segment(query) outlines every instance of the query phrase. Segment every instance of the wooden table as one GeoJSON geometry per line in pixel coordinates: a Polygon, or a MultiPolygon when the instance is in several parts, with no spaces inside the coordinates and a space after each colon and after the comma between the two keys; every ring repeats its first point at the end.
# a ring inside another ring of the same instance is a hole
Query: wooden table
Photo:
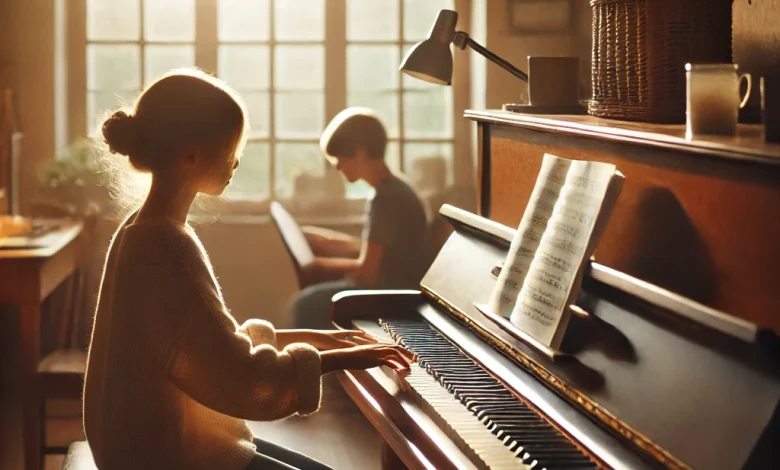
{"type": "Polygon", "coordinates": [[[58,228],[36,239],[36,246],[26,249],[0,249],[0,305],[17,307],[20,313],[19,352],[20,368],[24,401],[23,419],[24,427],[23,431],[25,466],[27,470],[39,470],[42,466],[41,407],[38,398],[36,383],[36,375],[41,356],[41,304],[58,286],[76,271],[79,265],[79,242],[83,227],[82,223],[68,221],[58,228]]]}

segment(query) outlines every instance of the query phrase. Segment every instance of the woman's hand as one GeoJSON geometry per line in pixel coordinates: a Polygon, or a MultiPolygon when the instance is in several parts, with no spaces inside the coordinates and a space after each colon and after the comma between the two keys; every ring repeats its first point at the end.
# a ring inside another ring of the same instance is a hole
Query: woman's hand
{"type": "Polygon", "coordinates": [[[293,330],[277,330],[277,344],[280,349],[291,343],[307,343],[313,346],[321,352],[336,349],[348,348],[365,344],[372,344],[378,342],[375,338],[365,332],[358,330],[319,330],[295,329],[293,330]]]}
{"type": "Polygon", "coordinates": [[[303,336],[302,341],[310,344],[320,351],[349,348],[360,345],[374,344],[378,341],[366,332],[358,330],[338,330],[322,331],[313,330],[302,332],[303,336]]]}
{"type": "Polygon", "coordinates": [[[340,370],[364,370],[384,365],[399,371],[408,370],[412,362],[416,361],[416,355],[400,346],[387,344],[370,344],[344,349],[338,349],[327,351],[321,354],[322,373],[324,374],[340,370]]]}

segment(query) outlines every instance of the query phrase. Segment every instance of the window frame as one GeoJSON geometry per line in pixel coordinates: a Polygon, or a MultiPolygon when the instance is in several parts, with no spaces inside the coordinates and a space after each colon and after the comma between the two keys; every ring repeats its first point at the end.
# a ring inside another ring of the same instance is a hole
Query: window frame
{"type": "MultiPolygon", "coordinates": [[[[357,41],[347,40],[346,0],[325,0],[325,37],[323,41],[282,41],[274,39],[274,21],[270,21],[270,33],[268,41],[219,42],[217,32],[217,0],[195,0],[195,66],[216,73],[218,64],[218,49],[220,44],[266,44],[270,46],[270,60],[273,66],[275,46],[285,44],[324,44],[324,111],[323,122],[326,123],[347,105],[347,44],[397,45],[401,56],[405,45],[414,44],[403,40],[404,0],[399,0],[399,36],[397,40],[357,41]]],[[[471,100],[470,73],[470,51],[460,52],[453,48],[454,56],[452,95],[452,137],[439,139],[406,138],[404,134],[404,95],[403,76],[398,79],[399,132],[397,136],[388,142],[398,142],[400,170],[406,173],[403,143],[451,143],[453,151],[450,171],[452,178],[450,187],[473,187],[475,182],[472,154],[472,135],[470,123],[462,117],[471,100]]],[[[67,95],[66,100],[68,121],[66,134],[70,142],[89,135],[87,124],[87,45],[95,41],[87,41],[87,0],[68,0],[67,5],[67,95]]],[[[249,214],[266,214],[271,200],[278,200],[289,205],[295,212],[298,205],[294,197],[287,199],[277,199],[276,190],[276,142],[315,142],[315,139],[295,139],[279,138],[276,134],[274,72],[269,74],[269,134],[267,138],[253,140],[269,142],[269,188],[267,197],[236,197],[226,204],[220,204],[220,213],[249,214]]],[[[345,194],[324,202],[325,206],[339,206],[338,212],[361,210],[365,199],[349,199],[345,194]]],[[[459,13],[459,29],[467,30],[470,23],[472,0],[454,0],[455,8],[459,13]]],[[[142,87],[143,83],[145,46],[167,42],[146,41],[143,36],[144,21],[143,0],[137,0],[140,4],[141,37],[139,41],[121,41],[141,45],[140,68],[142,87]]],[[[282,0],[270,0],[269,14],[273,15],[274,3],[282,0]]],[[[322,160],[326,172],[337,172],[322,160]]]]}

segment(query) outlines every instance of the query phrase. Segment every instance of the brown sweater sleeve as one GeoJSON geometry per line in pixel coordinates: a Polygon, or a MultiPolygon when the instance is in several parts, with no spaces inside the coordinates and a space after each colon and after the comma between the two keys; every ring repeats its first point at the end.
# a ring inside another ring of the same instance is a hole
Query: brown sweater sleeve
{"type": "Polygon", "coordinates": [[[291,344],[280,351],[274,347],[275,334],[269,323],[251,322],[241,329],[225,307],[215,280],[202,250],[193,239],[182,233],[183,241],[176,237],[171,242],[171,248],[182,265],[180,282],[189,284],[193,294],[183,301],[187,308],[185,324],[170,366],[169,375],[173,383],[199,403],[221,413],[242,419],[259,420],[275,420],[297,413],[304,415],[315,412],[319,407],[321,395],[321,366],[319,353],[313,346],[301,343],[291,344]]]}

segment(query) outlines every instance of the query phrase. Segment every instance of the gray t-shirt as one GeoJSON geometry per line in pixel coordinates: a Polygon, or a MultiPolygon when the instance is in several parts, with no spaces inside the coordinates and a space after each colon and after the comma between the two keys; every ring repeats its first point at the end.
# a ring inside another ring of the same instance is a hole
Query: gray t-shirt
{"type": "Polygon", "coordinates": [[[426,214],[422,203],[411,185],[399,177],[395,176],[384,181],[376,188],[374,197],[367,202],[368,221],[363,233],[363,240],[383,246],[383,252],[376,287],[390,289],[418,289],[421,279],[428,267],[430,257],[426,214]]]}

